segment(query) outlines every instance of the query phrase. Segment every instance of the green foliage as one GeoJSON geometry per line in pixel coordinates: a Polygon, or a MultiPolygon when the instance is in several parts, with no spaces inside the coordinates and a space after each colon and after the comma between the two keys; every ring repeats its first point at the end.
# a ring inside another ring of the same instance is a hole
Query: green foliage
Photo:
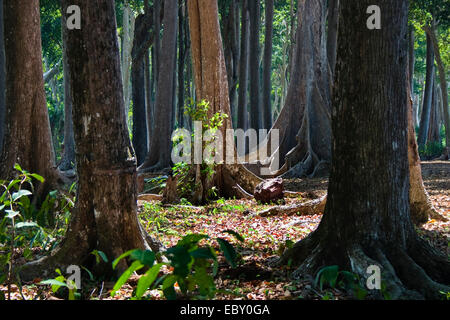
{"type": "MultiPolygon", "coordinates": [[[[213,299],[217,290],[214,282],[214,278],[218,270],[218,263],[216,251],[209,245],[200,245],[200,241],[210,239],[208,235],[194,234],[188,234],[178,241],[177,245],[170,248],[162,254],[167,258],[168,262],[162,263],[156,263],[157,257],[152,251],[134,250],[128,251],[116,259],[113,263],[113,269],[122,259],[129,258],[132,262],[130,266],[120,277],[117,281],[111,293],[112,297],[121,288],[135,271],[146,268],[146,272],[139,280],[133,295],[132,299],[143,299],[145,293],[148,289],[160,287],[166,299],[173,300],[177,298],[176,284],[184,298],[193,299],[213,299]],[[162,266],[166,266],[171,272],[167,274],[159,276],[162,266]]],[[[226,259],[233,268],[236,267],[237,254],[234,248],[229,242],[222,238],[216,238],[220,248],[226,259]]],[[[227,230],[225,232],[234,236],[238,241],[243,241],[243,237],[234,232],[227,230]]]]}
{"type": "MultiPolygon", "coordinates": [[[[355,274],[347,271],[339,271],[339,267],[336,265],[332,266],[328,266],[321,269],[316,276],[315,282],[315,286],[318,286],[320,288],[321,292],[325,286],[332,288],[336,288],[336,286],[343,289],[352,291],[358,299],[362,300],[366,297],[368,292],[361,286],[359,277],[355,274]]],[[[330,298],[329,295],[325,295],[324,299],[330,298]]]]}
{"type": "Polygon", "coordinates": [[[63,287],[68,289],[69,293],[68,296],[69,300],[78,300],[82,297],[81,296],[79,292],[76,291],[80,288],[78,288],[73,280],[66,279],[66,277],[62,274],[60,269],[56,269],[55,272],[59,275],[55,278],[42,281],[38,284],[43,285],[51,285],[52,291],[54,293],[56,293],[59,289],[63,287]]]}

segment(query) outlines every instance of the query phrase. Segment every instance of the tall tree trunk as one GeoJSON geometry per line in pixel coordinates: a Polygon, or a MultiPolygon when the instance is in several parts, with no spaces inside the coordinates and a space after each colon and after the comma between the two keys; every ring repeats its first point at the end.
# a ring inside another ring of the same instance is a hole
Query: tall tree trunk
{"type": "Polygon", "coordinates": [[[330,0],[328,10],[328,25],[327,48],[327,52],[328,60],[330,67],[332,75],[334,75],[335,66],[336,62],[336,57],[338,36],[339,20],[339,0],[330,0]]]}
{"type": "Polygon", "coordinates": [[[250,20],[250,54],[249,63],[250,73],[249,71],[250,77],[250,128],[258,131],[262,126],[261,94],[260,93],[260,34],[261,16],[261,7],[260,0],[254,0],[249,2],[248,0],[250,20]]]}
{"type": "Polygon", "coordinates": [[[159,67],[159,71],[154,112],[154,126],[153,130],[159,134],[150,136],[150,148],[144,162],[139,168],[140,173],[155,172],[160,172],[161,170],[168,169],[171,165],[171,141],[175,83],[177,30],[178,26],[178,1],[166,1],[164,7],[164,17],[163,22],[164,30],[161,49],[165,54],[160,56],[159,67]]]}
{"type": "MultiPolygon", "coordinates": [[[[69,32],[67,44],[73,102],[73,117],[77,155],[78,183],[77,200],[67,233],[60,246],[52,255],[26,265],[21,273],[22,279],[32,279],[36,277],[46,277],[53,273],[56,267],[65,269],[68,265],[87,265],[92,251],[96,249],[104,252],[111,261],[130,249],[159,249],[149,245],[145,238],[145,232],[140,225],[137,215],[136,163],[126,124],[120,66],[120,61],[114,14],[114,0],[106,0],[101,3],[89,0],[63,0],[63,8],[73,4],[78,5],[83,13],[83,17],[81,30],[69,32]]],[[[111,263],[102,263],[97,271],[107,275],[112,273],[111,263]]],[[[116,272],[123,272],[126,267],[126,262],[122,261],[116,272]]]]}
{"type": "Polygon", "coordinates": [[[241,5],[241,14],[242,26],[240,44],[240,48],[239,81],[239,87],[237,117],[237,128],[245,130],[248,128],[247,107],[248,81],[249,59],[249,31],[248,0],[242,0],[241,5]]]}
{"type": "Polygon", "coordinates": [[[177,103],[178,101],[177,114],[177,126],[181,129],[184,125],[184,108],[186,100],[185,99],[185,67],[186,63],[185,30],[186,9],[183,3],[179,7],[179,12],[178,43],[179,48],[178,57],[178,96],[177,103]]]}
{"type": "Polygon", "coordinates": [[[61,19],[62,23],[63,54],[63,62],[64,84],[64,110],[65,114],[64,119],[64,150],[61,161],[58,168],[62,171],[66,171],[74,168],[75,160],[75,147],[73,126],[72,113],[72,98],[70,84],[70,72],[68,64],[67,51],[67,34],[69,30],[67,29],[66,24],[67,19],[65,14],[63,14],[61,19]]]}
{"type": "Polygon", "coordinates": [[[299,2],[299,19],[294,60],[294,67],[291,71],[290,85],[284,106],[278,118],[274,124],[272,130],[279,130],[280,141],[277,150],[270,143],[270,137],[259,146],[260,150],[267,148],[272,156],[271,158],[277,157],[286,163],[274,175],[286,174],[286,177],[322,176],[328,173],[331,156],[331,97],[330,70],[326,53],[325,24],[326,8],[325,1],[321,0],[315,1],[303,0],[299,2]]]}
{"type": "MultiPolygon", "coordinates": [[[[440,291],[448,292],[450,281],[450,263],[447,258],[418,237],[410,218],[408,156],[407,139],[408,111],[407,28],[408,0],[377,0],[383,14],[383,28],[375,31],[365,28],[367,18],[366,8],[373,3],[369,0],[342,1],[340,12],[340,31],[337,57],[336,82],[333,109],[333,153],[328,200],[323,218],[318,228],[305,239],[296,244],[283,255],[281,262],[291,261],[291,265],[299,266],[294,276],[313,275],[323,266],[338,265],[340,269],[354,272],[366,283],[368,267],[374,265],[380,267],[385,289],[392,299],[405,298],[419,298],[440,299],[440,291]]],[[[381,289],[370,292],[376,298],[382,298],[381,289]]]]}
{"type": "Polygon", "coordinates": [[[47,179],[45,184],[41,185],[37,195],[47,192],[47,187],[53,186],[58,182],[59,176],[56,166],[44,87],[42,59],[39,0],[4,0],[3,4],[4,14],[4,27],[6,66],[6,108],[4,144],[0,160],[0,179],[11,179],[14,175],[14,166],[17,162],[27,171],[39,174],[47,179]]]}
{"type": "Polygon", "coordinates": [[[439,105],[438,90],[438,86],[436,82],[437,81],[434,81],[433,86],[433,91],[431,108],[430,123],[429,127],[427,140],[431,143],[439,143],[440,145],[441,140],[440,136],[439,113],[440,106],[439,105]]]}
{"type": "Polygon", "coordinates": [[[123,43],[122,50],[122,79],[124,96],[125,108],[125,113],[128,123],[128,114],[130,103],[131,94],[130,93],[130,70],[132,61],[131,56],[131,52],[133,44],[134,32],[134,14],[127,0],[126,0],[124,5],[123,16],[123,32],[122,39],[123,43]]]}
{"type": "Polygon", "coordinates": [[[270,129],[272,126],[272,115],[271,96],[272,88],[271,84],[272,70],[272,62],[273,40],[273,29],[274,7],[274,0],[265,0],[265,36],[264,55],[263,78],[263,88],[262,92],[263,100],[263,129],[270,129]]]}
{"type": "Polygon", "coordinates": [[[450,115],[448,99],[448,88],[445,70],[447,69],[442,60],[442,59],[436,35],[435,25],[431,26],[425,26],[424,28],[427,34],[430,38],[434,49],[435,57],[438,66],[440,83],[443,105],[443,112],[445,126],[446,138],[446,145],[447,147],[443,158],[448,159],[450,158],[450,115]]]}
{"type": "Polygon", "coordinates": [[[425,90],[421,117],[419,130],[418,139],[419,150],[424,148],[427,142],[427,138],[431,113],[431,109],[433,92],[433,87],[435,71],[434,62],[434,51],[432,43],[430,36],[427,35],[427,47],[426,70],[426,77],[425,90]]]}
{"type": "Polygon", "coordinates": [[[3,14],[3,0],[0,3],[0,155],[2,151],[4,134],[6,108],[5,103],[5,76],[6,78],[5,69],[5,57],[4,36],[4,32],[3,21],[4,23],[3,14]]]}
{"type": "MultiPolygon", "coordinates": [[[[191,45],[194,69],[196,89],[196,97],[197,101],[205,100],[209,102],[210,106],[208,113],[210,117],[219,112],[228,115],[228,118],[224,121],[224,125],[220,129],[223,137],[226,137],[226,130],[232,128],[230,113],[230,106],[227,75],[221,36],[218,18],[218,7],[216,1],[204,0],[189,0],[188,6],[191,40],[191,45]]],[[[218,189],[220,194],[227,196],[239,196],[238,186],[247,191],[252,193],[260,180],[240,165],[216,165],[215,171],[214,184],[218,189]]],[[[227,154],[227,148],[233,148],[234,153],[234,144],[228,145],[224,138],[223,145],[223,155],[227,154]]],[[[204,186],[204,192],[208,191],[207,186],[204,186]]]]}

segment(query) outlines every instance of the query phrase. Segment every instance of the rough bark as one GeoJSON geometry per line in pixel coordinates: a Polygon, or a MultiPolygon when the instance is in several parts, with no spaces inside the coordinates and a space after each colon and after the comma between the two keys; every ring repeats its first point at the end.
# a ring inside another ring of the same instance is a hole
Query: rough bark
{"type": "Polygon", "coordinates": [[[249,49],[249,31],[248,0],[242,0],[241,5],[241,17],[242,23],[240,45],[239,82],[238,104],[237,109],[237,123],[236,127],[240,129],[246,130],[248,126],[247,109],[247,97],[248,89],[249,49]]]}
{"type": "MultiPolygon", "coordinates": [[[[113,273],[110,262],[94,267],[89,265],[92,250],[96,249],[104,252],[111,261],[130,249],[158,249],[146,241],[147,236],[140,225],[137,215],[136,163],[128,133],[124,111],[123,89],[121,79],[119,52],[114,15],[114,0],[98,2],[87,0],[63,0],[63,8],[73,4],[78,5],[84,14],[81,30],[72,31],[68,33],[67,45],[73,103],[73,117],[75,134],[77,167],[79,177],[76,203],[66,235],[61,244],[51,255],[25,265],[21,272],[21,279],[45,278],[54,272],[55,268],[65,269],[68,265],[84,265],[107,276],[113,273]]],[[[126,262],[122,261],[115,272],[122,272],[126,267],[126,262]]]]}
{"type": "Polygon", "coordinates": [[[264,51],[263,74],[263,88],[262,92],[263,116],[263,129],[270,129],[272,126],[272,113],[271,98],[272,88],[271,84],[272,70],[272,62],[273,40],[273,29],[274,7],[274,0],[265,0],[265,40],[264,51]]]}
{"type": "Polygon", "coordinates": [[[0,179],[10,179],[15,175],[14,166],[17,162],[27,171],[39,174],[45,178],[46,182],[40,186],[37,192],[38,196],[45,193],[50,186],[56,186],[60,177],[56,167],[44,87],[42,60],[39,7],[38,0],[24,0],[14,1],[3,1],[4,17],[4,27],[6,67],[6,105],[4,145],[0,160],[0,179]]]}
{"type": "Polygon", "coordinates": [[[164,27],[164,31],[162,39],[161,50],[164,54],[159,57],[159,70],[154,111],[154,125],[153,132],[158,132],[150,137],[150,146],[149,151],[143,163],[139,168],[139,173],[158,172],[171,167],[171,141],[174,101],[175,83],[177,31],[178,25],[178,1],[169,1],[165,2],[163,23],[164,27]]]}
{"type": "MultiPolygon", "coordinates": [[[[374,31],[365,28],[367,16],[365,12],[371,0],[343,1],[340,10],[340,31],[337,58],[336,85],[333,108],[333,156],[328,197],[324,215],[318,228],[305,239],[297,243],[283,255],[280,262],[298,266],[295,276],[315,275],[322,266],[338,265],[340,269],[354,272],[360,276],[364,285],[368,276],[367,269],[370,265],[380,266],[382,279],[392,299],[404,298],[415,299],[441,299],[440,291],[448,292],[450,281],[450,263],[446,256],[439,253],[418,237],[411,222],[409,205],[408,138],[406,134],[408,127],[408,93],[409,83],[407,77],[407,30],[408,0],[395,1],[381,0],[377,2],[383,13],[383,29],[374,31]]],[[[371,291],[374,298],[381,298],[381,291],[371,291]]]]}
{"type": "Polygon", "coordinates": [[[427,34],[427,46],[426,69],[426,80],[422,111],[419,129],[418,140],[419,149],[424,148],[427,142],[427,139],[432,105],[433,87],[435,71],[434,62],[434,51],[431,39],[427,34]]]}
{"type": "Polygon", "coordinates": [[[262,114],[261,103],[260,80],[260,36],[261,14],[261,5],[260,0],[251,0],[253,1],[248,1],[250,21],[249,50],[249,54],[250,94],[250,106],[249,110],[250,114],[250,128],[258,131],[258,130],[262,128],[262,114]]]}
{"type": "Polygon", "coordinates": [[[68,30],[66,27],[66,15],[63,14],[61,19],[62,23],[63,52],[63,62],[64,84],[64,114],[65,112],[64,121],[64,149],[61,161],[58,166],[61,171],[66,171],[70,170],[74,168],[75,160],[75,147],[73,127],[72,112],[72,99],[70,85],[70,74],[69,67],[67,59],[67,36],[68,30]]]}
{"type": "Polygon", "coordinates": [[[3,11],[3,1],[0,4],[0,153],[1,155],[3,144],[4,131],[5,121],[5,115],[6,111],[5,104],[5,76],[6,78],[5,69],[5,52],[4,44],[3,11]]]}

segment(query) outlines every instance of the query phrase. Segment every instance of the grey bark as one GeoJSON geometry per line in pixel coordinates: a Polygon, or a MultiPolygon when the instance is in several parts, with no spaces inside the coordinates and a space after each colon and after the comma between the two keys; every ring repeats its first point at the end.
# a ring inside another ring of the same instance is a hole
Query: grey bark
{"type": "Polygon", "coordinates": [[[240,44],[239,82],[238,104],[237,111],[237,128],[245,130],[248,128],[247,107],[248,95],[248,81],[249,59],[249,31],[248,0],[242,0],[241,5],[241,12],[242,26],[240,44]]]}
{"type": "Polygon", "coordinates": [[[263,129],[270,129],[272,126],[272,115],[271,96],[272,88],[271,84],[272,70],[272,63],[273,41],[273,29],[274,7],[274,0],[265,0],[265,36],[264,55],[263,78],[263,88],[262,93],[263,101],[262,99],[263,107],[263,129]]]}
{"type": "Polygon", "coordinates": [[[327,47],[327,51],[328,59],[332,75],[334,75],[335,66],[336,62],[337,44],[338,39],[339,17],[339,0],[330,0],[328,10],[328,26],[327,47]]]}
{"type": "Polygon", "coordinates": [[[250,72],[249,70],[250,78],[250,106],[249,110],[250,114],[250,127],[255,130],[262,128],[262,117],[260,83],[260,35],[261,13],[261,7],[260,0],[253,0],[248,2],[250,19],[250,50],[249,54],[250,56],[249,64],[250,72]]]}

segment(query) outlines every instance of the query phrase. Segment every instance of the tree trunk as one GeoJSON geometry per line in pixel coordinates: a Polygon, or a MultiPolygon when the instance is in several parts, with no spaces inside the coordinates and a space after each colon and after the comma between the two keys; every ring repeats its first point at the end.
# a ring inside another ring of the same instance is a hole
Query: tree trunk
{"type": "Polygon", "coordinates": [[[261,13],[261,7],[260,0],[248,1],[250,20],[250,55],[249,59],[250,77],[250,128],[258,131],[258,130],[262,128],[262,117],[260,87],[260,35],[261,13]]]}
{"type": "MultiPolygon", "coordinates": [[[[96,249],[105,252],[110,262],[126,251],[137,248],[158,250],[144,239],[145,233],[140,225],[137,215],[136,163],[126,124],[120,66],[120,61],[114,14],[114,0],[105,0],[100,3],[89,0],[63,0],[63,8],[73,4],[78,5],[83,13],[82,30],[69,32],[67,44],[73,102],[73,115],[77,155],[78,183],[77,200],[67,233],[59,248],[52,255],[27,264],[21,272],[22,279],[45,278],[54,272],[56,267],[63,269],[69,265],[81,265],[91,267],[88,263],[92,251],[96,249]]],[[[102,263],[97,271],[105,275],[112,275],[111,263],[102,263]]],[[[127,264],[123,260],[118,267],[117,272],[123,272],[127,264]]]]}
{"type": "Polygon", "coordinates": [[[178,24],[178,1],[167,1],[164,6],[164,20],[163,18],[164,31],[161,50],[165,54],[160,56],[159,67],[159,71],[154,112],[154,126],[153,131],[159,133],[150,136],[150,148],[144,162],[139,168],[139,173],[158,172],[170,168],[171,164],[171,141],[174,98],[175,83],[177,30],[178,24]]]}
{"type": "Polygon", "coordinates": [[[444,114],[443,112],[445,126],[446,130],[446,145],[447,147],[443,156],[443,158],[448,159],[450,158],[450,115],[448,99],[448,88],[445,70],[447,69],[443,62],[441,56],[437,39],[436,35],[436,31],[434,25],[433,27],[425,26],[424,28],[427,34],[430,38],[434,49],[435,57],[438,66],[440,82],[444,114]]]}
{"type": "Polygon", "coordinates": [[[263,100],[263,129],[270,129],[272,126],[272,115],[271,98],[272,88],[271,84],[272,70],[273,28],[274,8],[274,0],[265,0],[265,41],[264,50],[263,83],[263,88],[262,92],[263,100]]]}
{"type": "Polygon", "coordinates": [[[434,80],[433,87],[432,101],[431,108],[430,123],[429,127],[427,140],[431,143],[436,143],[440,144],[441,142],[440,134],[439,115],[439,111],[440,107],[439,105],[438,90],[438,86],[436,82],[434,80]]]}
{"type": "Polygon", "coordinates": [[[44,88],[40,26],[39,0],[9,0],[3,2],[4,16],[4,26],[6,69],[6,105],[4,145],[0,160],[0,179],[10,179],[15,175],[14,166],[17,162],[25,170],[42,175],[47,182],[40,186],[37,196],[46,193],[47,187],[56,186],[60,177],[56,168],[53,146],[44,88]]]}
{"type": "Polygon", "coordinates": [[[322,176],[327,174],[331,157],[331,125],[330,121],[331,99],[330,70],[326,53],[325,28],[325,15],[326,11],[325,0],[315,1],[303,0],[299,2],[299,19],[294,60],[294,67],[291,71],[291,80],[285,104],[272,129],[279,130],[280,142],[277,150],[267,142],[270,138],[259,147],[268,148],[272,157],[276,156],[285,161],[284,166],[273,174],[277,175],[286,173],[286,177],[322,176]]]}
{"type": "Polygon", "coordinates": [[[75,160],[75,147],[73,127],[72,112],[72,100],[70,84],[70,72],[67,59],[67,36],[68,30],[66,26],[66,16],[64,13],[61,18],[62,24],[63,54],[63,62],[64,84],[64,110],[65,114],[64,119],[64,149],[61,161],[58,167],[62,171],[66,171],[70,170],[74,168],[75,160]]]}
{"type": "MultiPolygon", "coordinates": [[[[228,118],[224,121],[224,125],[219,129],[222,133],[222,137],[226,137],[226,130],[232,128],[232,124],[230,116],[230,106],[228,84],[218,16],[218,9],[217,2],[208,0],[193,0],[188,2],[188,6],[191,40],[191,45],[194,69],[197,101],[205,100],[209,102],[210,106],[208,113],[210,117],[218,112],[227,114],[228,118]]],[[[237,185],[247,192],[253,193],[255,187],[262,181],[240,165],[222,165],[218,164],[215,168],[214,186],[218,188],[220,194],[227,196],[237,196],[237,185]]],[[[223,138],[223,155],[227,154],[227,148],[233,148],[233,153],[235,156],[234,143],[229,146],[223,138]]]]}
{"type": "Polygon", "coordinates": [[[130,103],[130,99],[131,95],[129,91],[130,87],[130,69],[132,61],[131,56],[131,52],[133,43],[134,33],[134,14],[127,0],[126,0],[124,5],[123,16],[123,33],[122,37],[123,42],[122,51],[122,77],[123,88],[125,107],[125,113],[128,123],[128,114],[130,103]]]}
{"type": "Polygon", "coordinates": [[[248,80],[249,58],[249,27],[248,4],[248,0],[242,0],[241,5],[241,17],[242,21],[240,45],[240,53],[239,76],[239,86],[237,118],[237,128],[240,129],[247,130],[248,126],[247,110],[247,106],[248,80]]]}
{"type": "Polygon", "coordinates": [[[185,4],[181,4],[179,8],[179,19],[178,44],[179,48],[178,57],[178,96],[177,103],[178,101],[177,113],[177,128],[183,128],[184,124],[184,108],[186,100],[185,99],[185,74],[186,56],[185,38],[186,36],[185,31],[186,11],[185,4]]]}
{"type": "Polygon", "coordinates": [[[332,76],[334,74],[335,67],[336,61],[336,54],[338,37],[339,19],[339,0],[330,0],[328,10],[328,25],[327,48],[327,52],[328,60],[330,67],[332,76]]]}
{"type": "Polygon", "coordinates": [[[422,111],[419,130],[418,139],[419,150],[423,149],[427,143],[427,139],[429,127],[431,112],[433,89],[434,77],[435,73],[434,60],[434,51],[431,39],[427,34],[427,47],[426,70],[426,77],[425,90],[422,111]]]}
{"type": "MultiPolygon", "coordinates": [[[[385,289],[392,299],[405,298],[420,298],[441,299],[440,291],[448,292],[450,280],[450,263],[447,258],[418,237],[411,222],[409,202],[408,141],[408,105],[407,32],[408,0],[381,0],[377,2],[383,14],[383,25],[381,30],[369,30],[365,27],[367,18],[366,9],[372,2],[368,0],[355,1],[343,1],[340,10],[340,31],[337,58],[336,83],[332,117],[333,129],[333,155],[327,204],[320,226],[305,239],[296,244],[282,256],[281,262],[291,261],[291,265],[299,266],[294,276],[313,275],[323,266],[338,265],[340,269],[355,272],[366,283],[368,267],[374,265],[380,267],[385,289]]],[[[370,292],[376,298],[382,298],[381,290],[370,292]]]]}
{"type": "Polygon", "coordinates": [[[1,1],[0,6],[0,153],[1,155],[3,144],[4,133],[5,123],[5,115],[6,111],[5,100],[5,76],[6,78],[5,69],[5,50],[4,43],[3,10],[3,1],[1,1]]]}

